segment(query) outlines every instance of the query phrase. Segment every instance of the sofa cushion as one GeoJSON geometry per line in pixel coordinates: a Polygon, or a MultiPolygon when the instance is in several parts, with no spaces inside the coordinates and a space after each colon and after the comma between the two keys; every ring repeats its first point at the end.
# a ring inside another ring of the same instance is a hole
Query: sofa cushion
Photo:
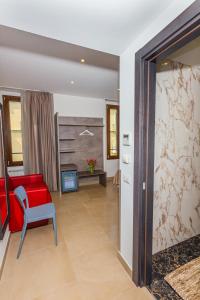
{"type": "Polygon", "coordinates": [[[35,174],[31,175],[17,176],[9,177],[9,190],[13,190],[17,187],[21,185],[25,187],[28,186],[32,186],[36,185],[45,184],[43,180],[43,175],[41,174],[35,174]]]}
{"type": "Polygon", "coordinates": [[[0,192],[0,213],[1,223],[4,224],[7,214],[7,208],[6,193],[4,192],[0,192]]]}

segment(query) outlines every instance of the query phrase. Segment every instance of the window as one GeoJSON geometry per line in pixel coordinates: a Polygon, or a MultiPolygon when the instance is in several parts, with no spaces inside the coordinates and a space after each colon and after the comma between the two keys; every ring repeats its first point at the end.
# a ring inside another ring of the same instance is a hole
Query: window
{"type": "Polygon", "coordinates": [[[23,165],[22,141],[21,117],[21,101],[20,97],[10,96],[3,96],[3,106],[5,122],[5,136],[6,152],[6,156],[7,166],[16,166],[23,165]]]}
{"type": "Polygon", "coordinates": [[[107,159],[118,159],[119,157],[119,106],[117,105],[107,105],[107,159]]]}

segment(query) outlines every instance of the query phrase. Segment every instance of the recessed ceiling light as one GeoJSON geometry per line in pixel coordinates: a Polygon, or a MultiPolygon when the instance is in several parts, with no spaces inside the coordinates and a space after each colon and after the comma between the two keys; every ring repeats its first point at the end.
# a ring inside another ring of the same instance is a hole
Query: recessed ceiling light
{"type": "Polygon", "coordinates": [[[72,81],[71,79],[70,84],[72,84],[73,86],[74,82],[73,79],[72,81]]]}
{"type": "Polygon", "coordinates": [[[168,64],[168,62],[164,62],[163,64],[162,62],[162,65],[167,66],[168,64]]]}
{"type": "Polygon", "coordinates": [[[81,63],[85,63],[85,59],[83,57],[81,60],[81,63]]]}

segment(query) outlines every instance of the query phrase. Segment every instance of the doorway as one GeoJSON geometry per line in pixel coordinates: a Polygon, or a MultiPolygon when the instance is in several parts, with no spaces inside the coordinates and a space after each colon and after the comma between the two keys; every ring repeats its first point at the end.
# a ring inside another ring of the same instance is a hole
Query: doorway
{"type": "Polygon", "coordinates": [[[154,176],[154,156],[155,124],[155,102],[156,80],[156,64],[200,35],[200,8],[199,1],[195,1],[192,5],[140,50],[136,53],[135,62],[135,74],[137,74],[135,84],[137,88],[135,92],[135,130],[134,134],[135,138],[134,179],[134,190],[133,243],[133,281],[139,286],[149,285],[152,281],[152,242],[153,220],[154,176]]]}
{"type": "Polygon", "coordinates": [[[199,58],[200,48],[200,36],[180,49],[176,51],[165,60],[157,64],[156,83],[155,126],[154,167],[154,188],[153,211],[153,242],[152,249],[153,253],[152,262],[152,282],[149,288],[153,294],[162,297],[169,297],[172,299],[180,299],[179,295],[184,299],[189,299],[188,293],[195,292],[197,296],[199,292],[195,283],[192,262],[196,259],[194,267],[198,269],[198,259],[200,256],[200,216],[199,212],[200,202],[200,157],[199,153],[200,149],[200,100],[199,102],[200,88],[199,80],[200,72],[200,62],[199,58]]]}

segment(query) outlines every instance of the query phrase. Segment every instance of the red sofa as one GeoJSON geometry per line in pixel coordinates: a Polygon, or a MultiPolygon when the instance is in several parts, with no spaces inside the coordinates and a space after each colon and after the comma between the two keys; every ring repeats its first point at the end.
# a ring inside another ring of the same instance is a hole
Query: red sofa
{"type": "Polygon", "coordinates": [[[2,224],[4,224],[7,214],[7,208],[6,199],[5,184],[5,180],[4,178],[0,178],[0,216],[2,224]]]}
{"type": "MultiPolygon", "coordinates": [[[[21,231],[23,224],[23,211],[14,193],[14,189],[18,186],[22,185],[25,189],[27,193],[29,201],[29,207],[33,207],[47,203],[52,202],[51,196],[47,186],[43,179],[43,175],[39,174],[33,174],[33,175],[10,177],[9,178],[9,187],[10,209],[10,215],[9,228],[11,232],[21,231]]],[[[29,224],[29,228],[44,225],[48,223],[48,220],[37,222],[29,224]]]]}

